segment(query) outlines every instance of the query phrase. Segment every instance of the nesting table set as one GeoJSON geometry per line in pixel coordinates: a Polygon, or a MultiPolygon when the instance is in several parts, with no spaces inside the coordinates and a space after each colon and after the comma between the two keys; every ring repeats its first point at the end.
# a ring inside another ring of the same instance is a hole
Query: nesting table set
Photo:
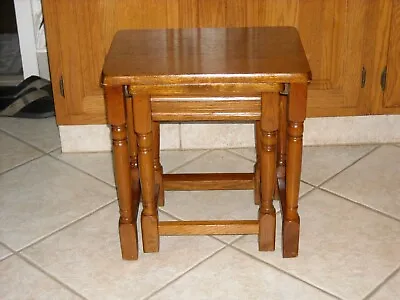
{"type": "Polygon", "coordinates": [[[173,235],[257,234],[259,251],[271,251],[275,250],[276,214],[273,204],[275,196],[280,199],[282,210],[283,257],[294,257],[298,255],[300,222],[298,211],[298,203],[302,156],[303,123],[306,117],[307,87],[311,77],[310,68],[297,29],[290,27],[256,27],[252,28],[202,28],[119,31],[115,36],[105,60],[102,78],[106,104],[108,122],[111,126],[115,177],[120,211],[119,232],[123,259],[133,260],[138,258],[138,246],[137,219],[140,200],[144,206],[141,215],[142,240],[144,252],[159,252],[161,235],[173,235]],[[164,174],[160,158],[160,122],[185,122],[191,121],[254,122],[257,159],[253,173],[175,174],[164,174]],[[254,189],[254,202],[259,206],[257,220],[216,220],[160,221],[158,217],[158,207],[164,205],[164,192],[170,190],[227,190],[254,189]]]}

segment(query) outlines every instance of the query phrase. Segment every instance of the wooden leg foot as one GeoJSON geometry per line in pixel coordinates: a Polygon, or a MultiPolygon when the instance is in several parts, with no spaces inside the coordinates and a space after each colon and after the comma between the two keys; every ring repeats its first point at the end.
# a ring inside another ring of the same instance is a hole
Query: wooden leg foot
{"type": "Polygon", "coordinates": [[[159,252],[159,243],[158,220],[158,215],[154,216],[146,216],[142,214],[141,221],[142,231],[143,251],[146,253],[159,252]]]}
{"type": "Polygon", "coordinates": [[[285,258],[289,258],[296,257],[298,256],[299,242],[300,222],[299,218],[297,221],[284,220],[283,222],[282,233],[282,237],[283,257],[285,258]]]}
{"type": "Polygon", "coordinates": [[[259,251],[274,251],[275,249],[275,239],[276,221],[276,217],[275,210],[274,210],[268,214],[261,214],[260,212],[259,219],[259,237],[258,241],[259,245],[259,251]]]}
{"type": "Polygon", "coordinates": [[[119,227],[120,244],[121,246],[122,258],[125,260],[137,260],[138,258],[138,241],[137,228],[136,223],[134,224],[121,224],[120,222],[119,227]]]}

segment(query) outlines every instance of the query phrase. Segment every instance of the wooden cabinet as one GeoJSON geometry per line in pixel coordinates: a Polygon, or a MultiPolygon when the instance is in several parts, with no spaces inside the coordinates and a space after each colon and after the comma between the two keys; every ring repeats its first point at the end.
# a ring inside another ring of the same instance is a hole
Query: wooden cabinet
{"type": "Polygon", "coordinates": [[[308,116],[334,116],[376,114],[383,113],[399,113],[400,62],[398,55],[400,48],[400,34],[393,29],[400,24],[400,1],[376,0],[372,1],[356,0],[200,0],[43,0],[43,6],[47,35],[51,74],[54,87],[58,124],[94,124],[105,123],[105,114],[103,97],[99,82],[104,57],[117,30],[125,28],[163,28],[249,26],[296,26],[299,30],[313,73],[313,80],[309,90],[308,116]],[[381,89],[380,80],[382,71],[387,64],[387,83],[385,92],[381,89]]]}

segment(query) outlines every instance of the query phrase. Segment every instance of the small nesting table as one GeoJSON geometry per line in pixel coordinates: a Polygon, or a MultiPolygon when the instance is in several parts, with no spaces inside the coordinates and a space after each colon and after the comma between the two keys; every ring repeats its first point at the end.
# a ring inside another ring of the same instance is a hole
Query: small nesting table
{"type": "Polygon", "coordinates": [[[298,213],[298,201],[301,169],[303,124],[306,116],[307,85],[311,78],[311,72],[297,30],[291,27],[261,27],[257,28],[209,28],[146,30],[124,30],[116,34],[106,58],[103,70],[102,83],[104,89],[108,121],[111,127],[115,175],[120,210],[119,231],[123,259],[138,259],[137,217],[140,198],[144,204],[141,215],[142,235],[144,252],[159,252],[159,235],[228,234],[258,234],[260,251],[270,251],[275,249],[275,210],[272,203],[274,194],[279,197],[282,209],[283,257],[296,257],[298,253],[300,219],[298,213]],[[205,174],[163,174],[159,156],[159,123],[169,121],[251,121],[255,123],[255,134],[257,158],[254,173],[233,174],[229,173],[205,174]],[[158,206],[164,205],[164,190],[207,190],[212,189],[254,189],[255,203],[259,205],[258,220],[218,220],[168,221],[162,222],[158,220],[158,206]]]}

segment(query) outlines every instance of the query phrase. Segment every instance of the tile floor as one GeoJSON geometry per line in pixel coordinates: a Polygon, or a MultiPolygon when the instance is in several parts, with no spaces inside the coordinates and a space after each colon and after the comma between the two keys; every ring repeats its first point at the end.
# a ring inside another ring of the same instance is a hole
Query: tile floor
{"type": "MultiPolygon", "coordinates": [[[[293,259],[281,259],[280,221],[278,222],[277,251],[264,253],[258,252],[256,236],[161,237],[161,253],[155,254],[140,254],[140,260],[131,262],[121,260],[117,230],[118,213],[110,153],[80,154],[61,154],[55,119],[39,120],[18,120],[2,118],[0,125],[0,299],[375,299],[400,299],[400,145],[327,146],[305,148],[300,201],[301,229],[300,257],[293,259]]],[[[255,218],[257,211],[250,191],[210,191],[206,192],[167,192],[166,205],[160,214],[162,219],[255,218]]],[[[164,151],[162,157],[165,172],[251,171],[254,160],[254,151],[250,149],[232,149],[228,150],[164,151]]]]}

